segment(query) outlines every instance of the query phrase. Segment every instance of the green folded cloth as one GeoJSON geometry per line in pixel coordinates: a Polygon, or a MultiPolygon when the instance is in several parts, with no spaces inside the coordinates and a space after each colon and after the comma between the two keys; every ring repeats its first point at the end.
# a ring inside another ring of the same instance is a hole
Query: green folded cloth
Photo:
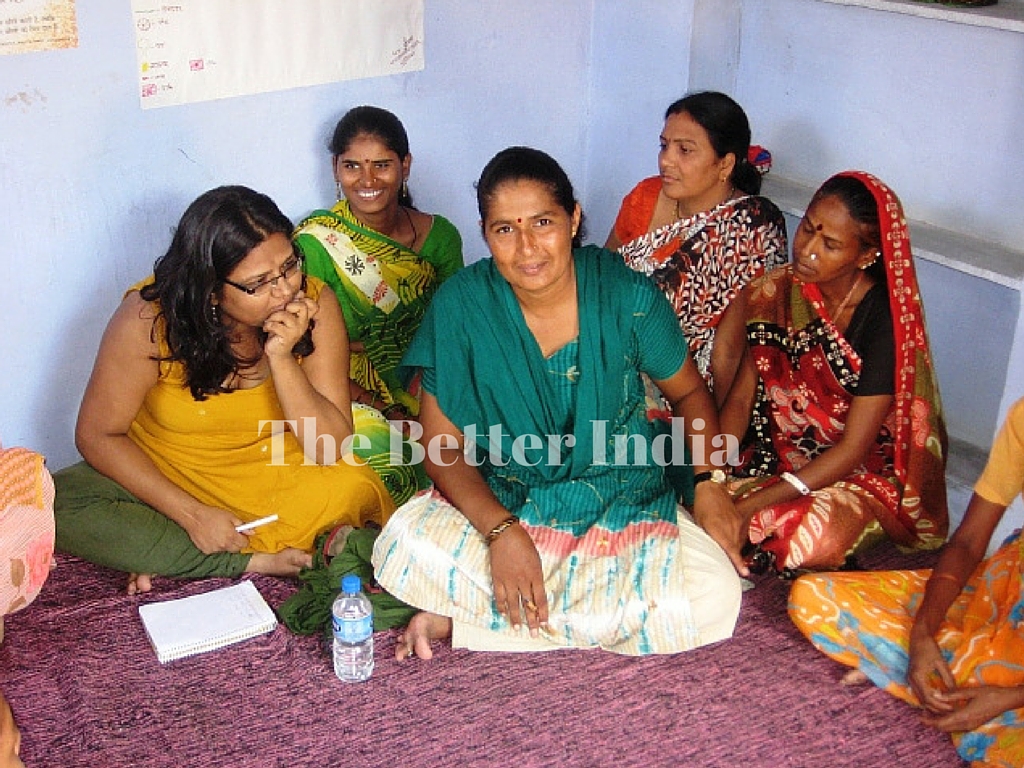
{"type": "Polygon", "coordinates": [[[333,532],[325,532],[315,539],[313,565],[299,573],[299,578],[303,583],[302,589],[278,606],[277,613],[283,624],[296,634],[309,635],[321,631],[329,637],[332,631],[331,606],[339,591],[342,577],[352,573],[360,577],[364,592],[373,606],[374,631],[378,631],[405,626],[419,610],[401,602],[380,588],[375,582],[371,560],[373,545],[381,530],[374,528],[359,528],[350,531],[340,552],[331,559],[324,553],[325,545],[333,532]]]}

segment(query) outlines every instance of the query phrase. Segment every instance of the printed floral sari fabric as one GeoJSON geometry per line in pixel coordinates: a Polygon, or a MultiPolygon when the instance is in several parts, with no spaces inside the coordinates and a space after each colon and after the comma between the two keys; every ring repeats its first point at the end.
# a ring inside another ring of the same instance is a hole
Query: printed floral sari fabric
{"type": "MultiPolygon", "coordinates": [[[[842,664],[862,670],[875,685],[916,706],[920,705],[907,682],[909,633],[931,571],[807,574],[796,581],[790,596],[790,614],[797,626],[818,649],[842,664]]],[[[1024,610],[1022,541],[1017,530],[991,558],[981,564],[947,614],[936,638],[958,686],[1024,686],[1024,610]]],[[[952,735],[961,757],[978,766],[1018,768],[1024,764],[1024,709],[1015,709],[994,718],[974,731],[952,735]]]]}
{"type": "MultiPolygon", "coordinates": [[[[750,540],[772,554],[779,568],[830,568],[840,566],[851,551],[884,533],[902,546],[927,549],[940,546],[949,530],[945,486],[946,434],[903,211],[894,193],[874,177],[858,172],[847,172],[862,181],[875,195],[880,217],[883,260],[890,303],[896,359],[893,403],[876,441],[864,462],[840,482],[796,499],[763,508],[754,515],[749,530],[750,540]]],[[[751,283],[746,337],[759,377],[754,413],[736,474],[750,479],[735,489],[740,498],[778,480],[781,472],[795,472],[840,441],[861,369],[861,359],[830,318],[817,285],[798,281],[788,265],[751,283]]]]}
{"type": "Polygon", "coordinates": [[[699,370],[711,385],[710,362],[716,328],[728,304],[751,280],[787,262],[788,256],[785,222],[782,213],[769,199],[758,196],[745,196],[725,202],[709,211],[680,219],[651,232],[647,231],[661,187],[660,178],[653,177],[640,183],[624,200],[615,225],[615,233],[622,243],[619,252],[629,267],[650,277],[672,304],[699,370]]]}
{"type": "Polygon", "coordinates": [[[37,596],[49,573],[54,546],[54,485],[41,455],[23,448],[0,448],[0,559],[0,617],[24,608],[37,596]]]}
{"type": "Polygon", "coordinates": [[[419,327],[426,309],[437,287],[463,265],[461,237],[455,227],[442,216],[434,215],[432,227],[418,253],[361,224],[352,212],[349,203],[343,200],[329,211],[317,211],[301,223],[294,235],[295,244],[304,254],[307,273],[323,279],[334,291],[341,305],[350,341],[362,343],[364,350],[351,353],[350,377],[366,390],[373,392],[387,404],[400,403],[411,415],[418,413],[419,404],[414,383],[398,374],[399,362],[419,327]]]}

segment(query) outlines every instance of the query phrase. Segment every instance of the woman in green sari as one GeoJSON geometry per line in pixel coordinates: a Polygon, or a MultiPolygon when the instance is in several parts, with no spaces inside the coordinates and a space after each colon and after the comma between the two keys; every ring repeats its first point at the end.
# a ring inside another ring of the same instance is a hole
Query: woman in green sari
{"type": "Polygon", "coordinates": [[[367,437],[372,446],[364,451],[356,444],[355,451],[378,470],[398,504],[403,502],[416,488],[428,482],[421,470],[413,482],[411,467],[393,467],[388,459],[389,421],[401,422],[419,416],[418,383],[402,377],[397,366],[419,327],[427,307],[438,286],[463,266],[461,237],[452,223],[438,214],[429,215],[414,208],[407,184],[412,161],[407,134],[398,117],[384,109],[363,105],[348,111],[337,124],[329,145],[339,201],[331,210],[316,210],[298,226],[293,239],[304,255],[306,272],[325,281],[335,291],[343,312],[350,342],[350,391],[357,434],[367,437]]]}
{"type": "Polygon", "coordinates": [[[398,377],[397,365],[414,335],[436,288],[463,265],[461,236],[445,217],[423,213],[413,207],[407,184],[412,160],[406,131],[396,116],[378,107],[362,106],[348,111],[336,126],[330,145],[339,201],[331,210],[316,210],[296,229],[295,240],[306,259],[306,272],[320,278],[333,288],[342,306],[351,344],[351,394],[353,401],[369,405],[396,419],[417,416],[420,405],[410,388],[411,383],[398,377]]]}

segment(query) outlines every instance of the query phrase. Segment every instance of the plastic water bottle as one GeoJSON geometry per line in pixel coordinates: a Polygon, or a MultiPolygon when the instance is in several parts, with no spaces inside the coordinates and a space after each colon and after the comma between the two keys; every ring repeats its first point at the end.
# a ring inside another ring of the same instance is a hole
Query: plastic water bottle
{"type": "Polygon", "coordinates": [[[372,605],[361,590],[361,581],[357,575],[349,574],[341,579],[341,591],[332,604],[333,624],[333,659],[335,675],[344,682],[358,682],[367,680],[372,674],[374,666],[372,605]]]}

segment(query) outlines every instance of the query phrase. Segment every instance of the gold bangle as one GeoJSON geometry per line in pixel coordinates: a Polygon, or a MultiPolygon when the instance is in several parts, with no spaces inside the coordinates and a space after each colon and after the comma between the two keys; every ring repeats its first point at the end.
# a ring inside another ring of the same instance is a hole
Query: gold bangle
{"type": "Polygon", "coordinates": [[[484,537],[485,543],[489,546],[504,532],[513,525],[517,524],[519,522],[519,518],[514,515],[510,515],[489,531],[484,537]]]}

